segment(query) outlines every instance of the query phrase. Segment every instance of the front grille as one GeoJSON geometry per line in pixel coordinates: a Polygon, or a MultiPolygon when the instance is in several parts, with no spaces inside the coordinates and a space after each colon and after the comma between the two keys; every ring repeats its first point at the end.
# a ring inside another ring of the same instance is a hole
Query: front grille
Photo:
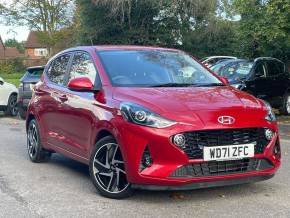
{"type": "Polygon", "coordinates": [[[170,177],[181,178],[211,176],[216,176],[233,174],[264,170],[274,167],[267,159],[261,159],[249,158],[247,159],[236,160],[222,161],[215,161],[199,163],[189,164],[181,167],[174,171],[170,177]]]}
{"type": "Polygon", "coordinates": [[[269,142],[265,137],[264,128],[245,128],[241,129],[230,129],[197,131],[184,133],[186,140],[186,145],[181,149],[186,153],[190,159],[203,159],[203,146],[216,146],[231,145],[235,145],[251,143],[255,143],[255,154],[259,154],[263,153],[265,148],[269,142]]]}

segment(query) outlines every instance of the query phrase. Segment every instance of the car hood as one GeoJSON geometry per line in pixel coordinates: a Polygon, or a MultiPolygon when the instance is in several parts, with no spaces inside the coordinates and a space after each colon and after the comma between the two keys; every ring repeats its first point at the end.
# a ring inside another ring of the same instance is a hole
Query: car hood
{"type": "Polygon", "coordinates": [[[215,123],[218,116],[227,116],[240,117],[240,120],[244,119],[253,124],[257,121],[263,119],[267,112],[262,102],[254,97],[244,92],[238,90],[229,86],[222,86],[220,87],[198,87],[176,88],[129,88],[119,87],[114,89],[113,98],[122,102],[132,102],[143,106],[159,114],[171,119],[186,122],[199,120],[205,123],[213,119],[215,123]],[[246,119],[249,115],[251,119],[246,119]]]}

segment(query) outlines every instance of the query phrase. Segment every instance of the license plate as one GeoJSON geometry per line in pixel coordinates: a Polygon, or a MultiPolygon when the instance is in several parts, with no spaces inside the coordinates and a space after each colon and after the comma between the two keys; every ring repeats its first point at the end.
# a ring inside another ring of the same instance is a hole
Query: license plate
{"type": "Polygon", "coordinates": [[[205,161],[220,160],[227,160],[240,159],[254,156],[254,150],[255,144],[242,144],[240,145],[236,145],[218,146],[208,147],[204,147],[203,152],[205,161]]]}

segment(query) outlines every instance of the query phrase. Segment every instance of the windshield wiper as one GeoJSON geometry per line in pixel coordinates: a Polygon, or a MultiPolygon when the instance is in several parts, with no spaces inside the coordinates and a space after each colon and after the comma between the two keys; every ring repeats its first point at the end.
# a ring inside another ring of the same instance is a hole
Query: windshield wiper
{"type": "Polygon", "coordinates": [[[222,83],[207,83],[203,84],[197,84],[192,86],[204,87],[219,86],[224,86],[224,84],[222,83]]]}
{"type": "Polygon", "coordinates": [[[163,83],[165,84],[160,84],[149,86],[152,87],[188,87],[193,85],[194,84],[180,83],[163,83]]]}

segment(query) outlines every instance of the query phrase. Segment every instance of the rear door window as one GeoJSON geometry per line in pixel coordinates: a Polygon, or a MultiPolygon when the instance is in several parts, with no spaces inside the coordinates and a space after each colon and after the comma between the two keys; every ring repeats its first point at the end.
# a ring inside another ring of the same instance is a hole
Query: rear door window
{"type": "Polygon", "coordinates": [[[270,60],[272,61],[267,61],[267,76],[272,77],[278,76],[279,74],[283,74],[285,71],[284,64],[274,60],[270,60]]]}
{"type": "Polygon", "coordinates": [[[65,54],[59,57],[58,57],[53,61],[48,70],[47,73],[48,78],[53,82],[59,85],[64,85],[65,79],[65,75],[67,71],[68,66],[71,55],[69,54],[65,54]]]}

